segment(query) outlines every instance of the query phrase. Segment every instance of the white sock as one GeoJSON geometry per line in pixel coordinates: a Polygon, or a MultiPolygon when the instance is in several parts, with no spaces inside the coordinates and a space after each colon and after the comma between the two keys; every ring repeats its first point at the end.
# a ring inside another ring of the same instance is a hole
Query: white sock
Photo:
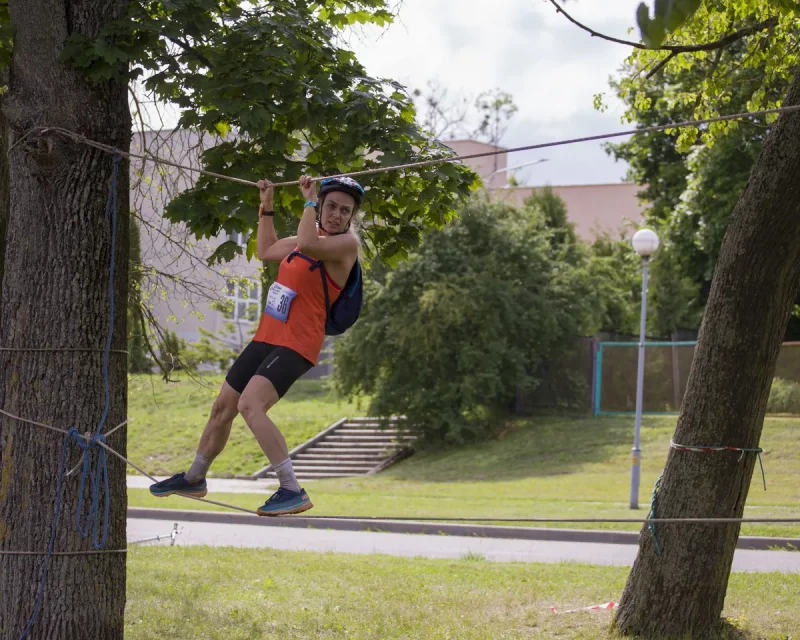
{"type": "Polygon", "coordinates": [[[280,487],[299,493],[301,489],[293,468],[291,458],[289,458],[278,464],[273,466],[273,468],[278,477],[280,483],[280,487]]]}
{"type": "Polygon", "coordinates": [[[190,468],[185,474],[185,481],[192,483],[197,482],[205,478],[213,461],[213,458],[210,459],[203,456],[199,453],[197,453],[195,459],[190,468]]]}

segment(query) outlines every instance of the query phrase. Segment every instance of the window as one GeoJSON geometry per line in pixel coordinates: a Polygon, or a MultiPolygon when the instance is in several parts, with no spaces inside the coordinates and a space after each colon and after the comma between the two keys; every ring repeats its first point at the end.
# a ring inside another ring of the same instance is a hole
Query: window
{"type": "Polygon", "coordinates": [[[242,247],[246,247],[249,237],[241,232],[228,232],[227,237],[227,241],[232,241],[242,247]]]}
{"type": "Polygon", "coordinates": [[[253,280],[230,280],[227,284],[227,297],[230,303],[232,303],[230,310],[225,314],[229,319],[242,322],[256,322],[259,318],[261,285],[259,281],[253,280]]]}

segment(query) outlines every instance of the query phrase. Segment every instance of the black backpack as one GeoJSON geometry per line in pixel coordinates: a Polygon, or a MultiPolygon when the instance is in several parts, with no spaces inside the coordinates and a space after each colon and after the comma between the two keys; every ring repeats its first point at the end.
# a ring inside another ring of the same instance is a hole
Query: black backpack
{"type": "Polygon", "coordinates": [[[341,293],[335,302],[331,306],[325,267],[322,261],[315,260],[297,251],[292,251],[286,260],[290,262],[294,256],[298,256],[309,262],[312,270],[319,268],[321,276],[327,312],[325,335],[341,335],[354,324],[359,317],[363,301],[363,281],[360,263],[357,259],[351,270],[346,283],[341,293]]]}

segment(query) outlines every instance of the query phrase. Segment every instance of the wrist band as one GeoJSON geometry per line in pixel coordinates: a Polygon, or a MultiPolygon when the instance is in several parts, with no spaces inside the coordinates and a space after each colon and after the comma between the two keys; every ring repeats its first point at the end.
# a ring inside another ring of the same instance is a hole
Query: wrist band
{"type": "Polygon", "coordinates": [[[274,210],[269,210],[265,211],[264,208],[263,204],[259,206],[259,218],[266,216],[270,216],[270,217],[274,216],[274,210]]]}
{"type": "Polygon", "coordinates": [[[318,205],[318,203],[314,201],[310,200],[308,201],[306,201],[304,205],[304,209],[307,207],[312,206],[310,207],[316,208],[318,205]]]}

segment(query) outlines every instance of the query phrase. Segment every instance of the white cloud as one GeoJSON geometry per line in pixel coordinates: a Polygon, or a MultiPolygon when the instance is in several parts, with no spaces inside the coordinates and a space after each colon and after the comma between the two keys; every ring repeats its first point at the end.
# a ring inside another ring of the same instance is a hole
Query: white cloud
{"type": "MultiPolygon", "coordinates": [[[[394,78],[412,88],[424,88],[428,80],[435,78],[454,93],[473,95],[497,87],[511,94],[520,108],[502,143],[510,147],[621,130],[622,106],[614,102],[608,112],[601,114],[593,110],[593,96],[598,93],[609,93],[608,77],[614,74],[630,51],[628,47],[594,38],[570,23],[545,0],[404,0],[399,20],[385,32],[365,28],[359,41],[350,42],[359,59],[372,75],[394,78]]],[[[571,147],[516,154],[509,159],[510,165],[545,156],[551,160],[519,174],[533,183],[573,184],[618,181],[625,174],[625,166],[610,159],[598,143],[585,143],[571,147]]],[[[635,25],[635,10],[640,0],[617,0],[607,3],[582,0],[565,5],[573,17],[600,32],[620,38],[637,40],[637,33],[628,34],[628,29],[635,25]]]]}

